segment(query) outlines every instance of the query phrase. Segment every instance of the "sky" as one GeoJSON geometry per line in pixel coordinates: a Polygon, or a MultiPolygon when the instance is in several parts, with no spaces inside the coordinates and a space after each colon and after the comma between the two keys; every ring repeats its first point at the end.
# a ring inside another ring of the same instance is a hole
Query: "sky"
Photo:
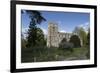
{"type": "MultiPolygon", "coordinates": [[[[84,13],[80,12],[82,13],[76,12],[62,12],[48,11],[39,11],[46,20],[47,21],[42,22],[40,25],[36,25],[41,28],[46,35],[47,33],[48,23],[50,22],[54,22],[58,24],[59,33],[60,32],[72,32],[76,26],[85,28],[89,27],[90,23],[90,14],[88,13],[84,13]]],[[[27,32],[28,26],[29,28],[30,20],[29,15],[26,13],[22,14],[21,15],[21,19],[22,29],[22,33],[25,32],[23,33],[27,32]]]]}

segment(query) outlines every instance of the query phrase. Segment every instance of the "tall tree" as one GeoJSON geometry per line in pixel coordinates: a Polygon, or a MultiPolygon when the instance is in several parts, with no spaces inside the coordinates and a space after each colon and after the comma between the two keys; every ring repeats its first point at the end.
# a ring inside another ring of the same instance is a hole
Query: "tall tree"
{"type": "Polygon", "coordinates": [[[81,40],[82,39],[83,46],[86,46],[87,40],[87,35],[84,29],[81,27],[80,30],[80,34],[79,32],[80,36],[81,40]]]}
{"type": "Polygon", "coordinates": [[[75,34],[79,36],[82,41],[82,45],[85,46],[86,46],[87,40],[87,35],[84,29],[85,28],[80,27],[76,27],[73,32],[75,34]]]}
{"type": "Polygon", "coordinates": [[[88,29],[87,40],[87,44],[89,47],[90,43],[90,29],[88,29]]]}
{"type": "Polygon", "coordinates": [[[86,54],[87,58],[90,58],[90,28],[88,29],[87,40],[87,53],[86,54]]]}
{"type": "Polygon", "coordinates": [[[37,28],[37,37],[38,39],[36,41],[37,45],[40,46],[46,46],[46,37],[45,39],[43,31],[39,28],[37,28]]]}
{"type": "Polygon", "coordinates": [[[27,45],[28,47],[35,46],[37,43],[36,39],[37,40],[38,39],[37,35],[38,35],[37,31],[38,27],[37,29],[37,24],[39,24],[43,21],[47,21],[46,20],[39,11],[31,10],[26,10],[22,11],[22,13],[26,12],[29,16],[30,20],[31,19],[28,31],[28,35],[27,40],[28,44],[27,45]]]}
{"type": "Polygon", "coordinates": [[[37,35],[36,37],[37,34],[36,31],[37,28],[34,20],[31,19],[31,20],[28,31],[27,41],[28,43],[27,42],[27,47],[35,46],[36,44],[37,35]]]}

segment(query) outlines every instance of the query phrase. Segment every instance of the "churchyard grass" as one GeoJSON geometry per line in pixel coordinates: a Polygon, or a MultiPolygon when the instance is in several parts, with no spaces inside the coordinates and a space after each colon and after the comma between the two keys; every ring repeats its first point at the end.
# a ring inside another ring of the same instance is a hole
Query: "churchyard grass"
{"type": "Polygon", "coordinates": [[[35,47],[33,48],[23,48],[21,52],[22,52],[21,57],[21,62],[25,63],[26,62],[41,62],[56,61],[63,61],[67,60],[65,61],[70,60],[85,60],[90,58],[88,56],[87,58],[88,48],[84,47],[74,48],[70,48],[73,50],[58,48],[54,48],[40,47],[35,47]]]}

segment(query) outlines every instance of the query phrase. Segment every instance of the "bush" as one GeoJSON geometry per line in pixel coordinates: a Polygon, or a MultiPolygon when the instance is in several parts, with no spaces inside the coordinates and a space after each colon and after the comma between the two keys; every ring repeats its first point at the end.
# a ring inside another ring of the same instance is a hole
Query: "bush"
{"type": "Polygon", "coordinates": [[[79,37],[76,35],[72,35],[69,41],[69,42],[74,44],[72,45],[75,47],[80,47],[81,45],[81,43],[79,37]]]}
{"type": "Polygon", "coordinates": [[[59,44],[59,48],[63,49],[61,50],[66,50],[73,51],[72,48],[73,48],[73,44],[68,42],[64,42],[59,44]]]}

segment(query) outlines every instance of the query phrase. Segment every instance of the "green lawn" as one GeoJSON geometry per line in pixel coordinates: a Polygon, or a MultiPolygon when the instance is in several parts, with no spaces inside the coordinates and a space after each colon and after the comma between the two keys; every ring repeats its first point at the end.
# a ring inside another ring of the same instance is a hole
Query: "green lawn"
{"type": "Polygon", "coordinates": [[[28,62],[38,62],[53,61],[62,61],[67,60],[65,61],[70,60],[80,60],[89,59],[89,57],[87,55],[89,52],[88,48],[84,48],[86,47],[82,48],[82,47],[78,48],[66,49],[58,48],[54,48],[40,47],[35,47],[33,48],[22,48],[22,49],[21,53],[22,51],[21,56],[21,62],[25,62],[23,63],[28,62]]]}

